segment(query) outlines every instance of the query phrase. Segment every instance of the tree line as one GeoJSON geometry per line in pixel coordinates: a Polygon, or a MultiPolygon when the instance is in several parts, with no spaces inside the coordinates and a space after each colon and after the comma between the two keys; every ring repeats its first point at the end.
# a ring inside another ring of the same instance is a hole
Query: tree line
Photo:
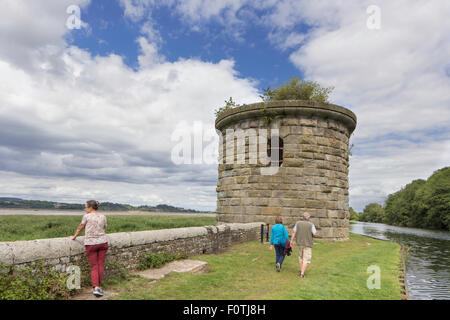
{"type": "Polygon", "coordinates": [[[371,203],[367,205],[362,213],[358,214],[350,207],[350,219],[368,222],[385,223],[385,224],[408,227],[450,230],[450,167],[445,167],[434,172],[427,180],[419,179],[413,181],[398,191],[389,195],[383,205],[376,203],[371,203]]]}
{"type": "MultiPolygon", "coordinates": [[[[68,203],[63,203],[47,201],[33,200],[25,200],[17,198],[0,198],[0,209],[13,209],[56,210],[84,210],[84,204],[68,203]]],[[[100,211],[140,211],[163,212],[177,212],[196,213],[201,212],[196,210],[180,208],[165,204],[161,204],[156,206],[151,206],[145,205],[136,207],[128,204],[122,204],[107,202],[102,202],[100,205],[100,211]]]]}

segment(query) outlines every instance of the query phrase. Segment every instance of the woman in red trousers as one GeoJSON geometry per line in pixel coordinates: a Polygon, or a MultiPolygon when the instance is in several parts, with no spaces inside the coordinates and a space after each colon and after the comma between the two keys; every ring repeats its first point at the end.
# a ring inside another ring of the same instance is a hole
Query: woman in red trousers
{"type": "Polygon", "coordinates": [[[83,217],[74,235],[70,237],[73,241],[85,227],[85,236],[84,243],[88,259],[89,259],[91,271],[91,277],[93,289],[93,294],[98,297],[103,296],[103,291],[101,286],[104,270],[104,262],[106,257],[106,253],[108,249],[108,241],[105,232],[107,225],[107,218],[102,214],[97,212],[99,206],[98,202],[94,200],[86,201],[85,210],[86,213],[83,217]]]}

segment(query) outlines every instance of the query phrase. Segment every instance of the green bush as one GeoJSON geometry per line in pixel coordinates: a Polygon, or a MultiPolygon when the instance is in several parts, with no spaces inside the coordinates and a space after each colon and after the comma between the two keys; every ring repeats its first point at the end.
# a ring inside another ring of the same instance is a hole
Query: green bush
{"type": "Polygon", "coordinates": [[[298,78],[292,77],[289,82],[284,82],[281,86],[272,90],[268,87],[267,89],[263,89],[264,93],[260,96],[263,101],[291,100],[310,100],[319,102],[328,103],[329,96],[335,87],[323,88],[316,82],[303,80],[298,78]]]}
{"type": "MultiPolygon", "coordinates": [[[[293,77],[288,82],[284,82],[281,86],[272,90],[269,86],[267,89],[262,89],[263,93],[260,97],[264,102],[268,101],[289,100],[310,100],[324,103],[328,103],[328,99],[335,87],[322,88],[317,82],[304,80],[293,77]]],[[[226,99],[225,105],[215,110],[215,114],[217,118],[222,113],[233,108],[242,106],[238,104],[230,97],[228,101],[226,99]]],[[[271,118],[264,114],[266,123],[271,121],[271,118]]]]}
{"type": "Polygon", "coordinates": [[[169,262],[180,259],[184,259],[187,258],[187,254],[183,253],[181,253],[173,254],[168,252],[156,253],[149,252],[144,256],[142,256],[139,260],[139,264],[137,268],[139,270],[143,270],[151,268],[158,268],[169,262]]]}
{"type": "Polygon", "coordinates": [[[66,284],[69,275],[64,274],[44,266],[42,262],[35,263],[29,266],[20,269],[13,266],[4,264],[0,262],[0,300],[44,300],[67,299],[71,293],[66,284]]]}
{"type": "MultiPolygon", "coordinates": [[[[37,262],[23,268],[18,268],[12,265],[4,264],[0,262],[0,300],[53,300],[66,299],[77,292],[77,290],[69,290],[66,284],[70,274],[53,270],[48,266],[44,266],[42,262],[37,262]]],[[[105,262],[105,268],[103,284],[110,285],[128,279],[129,275],[122,262],[107,259],[105,262]]],[[[79,261],[78,265],[81,270],[81,287],[91,287],[90,269],[88,260],[85,258],[79,261]]]]}
{"type": "MultiPolygon", "coordinates": [[[[123,280],[128,279],[129,275],[124,262],[118,261],[111,257],[107,255],[104,266],[104,274],[102,282],[102,285],[108,285],[117,283],[123,280]]],[[[92,287],[91,276],[91,272],[89,262],[86,256],[85,256],[77,262],[77,266],[80,267],[81,273],[81,287],[92,287]]]]}
{"type": "Polygon", "coordinates": [[[105,263],[104,276],[103,284],[107,285],[112,284],[118,283],[122,280],[124,280],[128,279],[130,275],[127,271],[123,262],[112,260],[106,259],[105,263]]]}

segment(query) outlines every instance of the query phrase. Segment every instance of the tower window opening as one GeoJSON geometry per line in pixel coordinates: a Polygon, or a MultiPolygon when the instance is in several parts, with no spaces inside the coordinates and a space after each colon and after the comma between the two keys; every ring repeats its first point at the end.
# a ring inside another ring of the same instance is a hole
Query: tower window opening
{"type": "Polygon", "coordinates": [[[281,166],[283,162],[283,152],[284,146],[283,141],[284,140],[279,137],[278,138],[278,147],[272,146],[271,139],[269,138],[267,142],[267,155],[270,159],[272,155],[272,149],[274,152],[278,152],[278,160],[274,159],[271,159],[271,161],[276,162],[278,162],[278,166],[281,166]]]}

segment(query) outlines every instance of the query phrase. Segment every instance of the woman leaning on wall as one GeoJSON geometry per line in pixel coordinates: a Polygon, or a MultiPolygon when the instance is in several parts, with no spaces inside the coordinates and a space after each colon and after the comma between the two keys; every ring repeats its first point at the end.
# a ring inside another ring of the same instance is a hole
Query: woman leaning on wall
{"type": "Polygon", "coordinates": [[[104,264],[108,247],[108,241],[105,232],[107,225],[107,220],[105,216],[97,211],[99,207],[99,202],[94,200],[86,201],[85,208],[85,214],[74,235],[70,237],[74,241],[81,231],[85,228],[85,234],[84,243],[88,259],[90,264],[92,285],[93,287],[93,294],[98,297],[103,296],[102,281],[104,270],[104,264]]]}

